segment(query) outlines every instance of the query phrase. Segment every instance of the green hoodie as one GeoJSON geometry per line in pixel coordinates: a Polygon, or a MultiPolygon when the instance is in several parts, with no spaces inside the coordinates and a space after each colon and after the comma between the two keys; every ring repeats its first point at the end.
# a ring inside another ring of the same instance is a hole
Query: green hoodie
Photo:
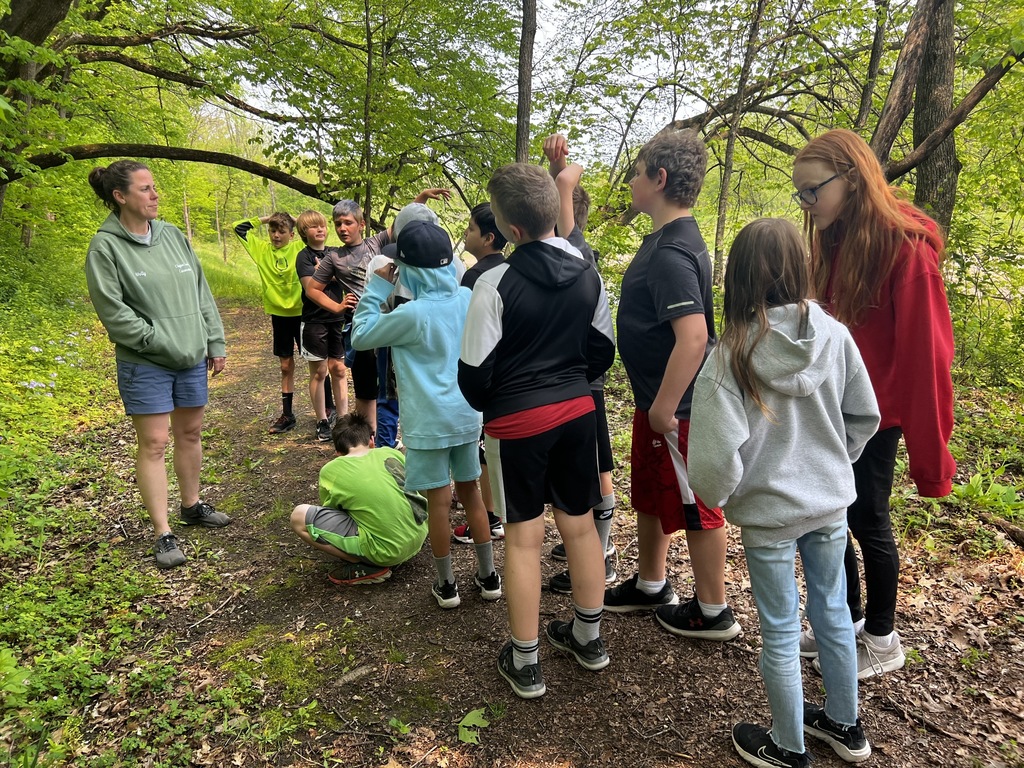
{"type": "Polygon", "coordinates": [[[283,317],[300,317],[302,313],[302,288],[296,269],[297,254],[305,247],[302,241],[297,237],[283,247],[275,249],[268,240],[260,237],[258,230],[261,224],[259,217],[234,222],[232,228],[248,254],[257,266],[261,281],[261,293],[266,314],[283,317]]]}
{"type": "Polygon", "coordinates": [[[145,245],[132,238],[115,215],[110,214],[90,243],[86,260],[86,274],[90,297],[97,313],[115,347],[116,358],[121,361],[153,365],[172,370],[184,370],[195,366],[207,358],[225,357],[225,337],[219,314],[199,261],[183,234],[175,227],[158,220],[151,221],[151,243],[145,245]]]}

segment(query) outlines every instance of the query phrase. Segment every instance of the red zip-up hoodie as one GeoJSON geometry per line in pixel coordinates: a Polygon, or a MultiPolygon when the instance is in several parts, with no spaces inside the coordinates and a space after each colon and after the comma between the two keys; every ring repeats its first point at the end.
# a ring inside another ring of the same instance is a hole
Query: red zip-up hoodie
{"type": "MultiPolygon", "coordinates": [[[[950,370],[954,354],[951,318],[937,252],[922,238],[904,243],[893,270],[881,287],[877,305],[863,310],[859,323],[850,330],[867,367],[881,413],[880,430],[896,426],[902,429],[910,462],[910,474],[922,497],[941,497],[949,495],[956,464],[947,447],[953,427],[953,391],[950,370]]],[[[831,277],[825,299],[828,309],[834,311],[831,277]]],[[[936,226],[928,219],[928,227],[936,226]]]]}

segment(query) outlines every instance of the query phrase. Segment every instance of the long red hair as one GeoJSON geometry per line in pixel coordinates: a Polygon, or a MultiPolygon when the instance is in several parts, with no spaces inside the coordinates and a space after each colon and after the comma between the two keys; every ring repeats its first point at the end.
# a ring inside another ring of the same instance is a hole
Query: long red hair
{"type": "Polygon", "coordinates": [[[809,213],[805,212],[805,231],[811,247],[812,283],[816,298],[825,301],[830,282],[834,317],[848,326],[856,325],[865,310],[879,304],[881,287],[897,266],[904,243],[920,239],[928,243],[942,258],[945,246],[937,225],[924,213],[907,202],[903,193],[890,185],[877,158],[868,145],[859,135],[850,130],[833,129],[811,140],[795,157],[794,165],[804,161],[818,161],[831,168],[849,183],[847,198],[834,223],[825,230],[816,230],[809,213]]]}

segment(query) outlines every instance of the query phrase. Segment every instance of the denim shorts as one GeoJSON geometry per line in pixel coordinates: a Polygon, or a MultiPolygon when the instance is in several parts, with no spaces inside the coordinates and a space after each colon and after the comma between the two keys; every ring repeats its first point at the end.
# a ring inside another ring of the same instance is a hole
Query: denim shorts
{"type": "Polygon", "coordinates": [[[469,482],[477,480],[481,473],[478,444],[476,440],[463,444],[441,449],[420,449],[406,448],[406,489],[419,491],[443,487],[450,484],[452,480],[456,482],[469,482]]]}
{"type": "Polygon", "coordinates": [[[118,388],[127,416],[169,413],[176,409],[205,406],[208,401],[208,371],[206,360],[191,368],[177,371],[150,365],[120,361],[117,362],[118,388]]]}

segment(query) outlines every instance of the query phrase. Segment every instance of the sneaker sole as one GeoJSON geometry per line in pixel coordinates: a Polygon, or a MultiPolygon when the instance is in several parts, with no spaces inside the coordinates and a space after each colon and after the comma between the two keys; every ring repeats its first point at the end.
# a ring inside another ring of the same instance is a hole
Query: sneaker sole
{"type": "Polygon", "coordinates": [[[805,733],[829,745],[842,760],[853,763],[865,761],[871,754],[871,749],[870,744],[866,742],[864,747],[856,750],[852,750],[840,741],[834,738],[831,734],[826,731],[820,730],[804,723],[803,729],[805,733]]]}
{"type": "Polygon", "coordinates": [[[336,586],[365,585],[381,583],[385,581],[391,577],[392,571],[389,569],[384,572],[372,574],[359,578],[347,580],[334,577],[330,574],[327,575],[328,580],[336,586]]]}
{"type": "Polygon", "coordinates": [[[656,621],[666,630],[675,635],[686,638],[722,642],[730,640],[736,637],[742,633],[742,627],[736,622],[724,629],[718,630],[701,630],[697,631],[683,630],[666,623],[661,617],[655,614],[656,621]]]}
{"type": "Polygon", "coordinates": [[[501,598],[502,594],[502,589],[500,583],[496,590],[487,590],[479,581],[475,581],[476,585],[479,589],[481,598],[486,601],[495,601],[501,598]]]}
{"type": "Polygon", "coordinates": [[[433,592],[431,593],[441,609],[452,609],[458,607],[461,602],[461,597],[457,594],[452,598],[445,598],[433,592]]]}
{"type": "Polygon", "coordinates": [[[678,595],[674,595],[669,601],[653,604],[639,604],[611,605],[605,604],[604,609],[606,612],[619,613],[628,613],[642,611],[652,611],[664,605],[676,605],[679,601],[678,595]]]}
{"type": "Polygon", "coordinates": [[[569,653],[574,656],[580,666],[590,671],[599,671],[607,667],[610,663],[610,659],[606,653],[602,659],[594,660],[588,659],[578,654],[570,643],[563,643],[553,637],[545,631],[545,635],[552,646],[562,651],[569,653]]]}

